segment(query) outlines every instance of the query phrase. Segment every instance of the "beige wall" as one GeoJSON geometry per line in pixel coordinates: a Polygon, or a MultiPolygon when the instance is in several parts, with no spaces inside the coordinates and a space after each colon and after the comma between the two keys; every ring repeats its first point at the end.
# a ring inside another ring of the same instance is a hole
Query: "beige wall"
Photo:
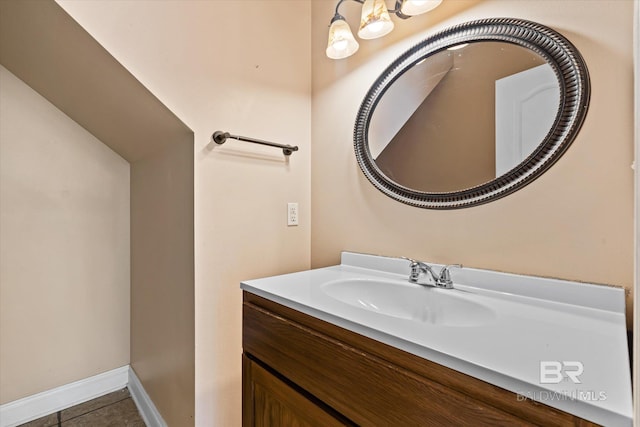
{"type": "Polygon", "coordinates": [[[154,155],[131,164],[131,366],[143,383],[146,391],[169,426],[193,426],[194,408],[195,343],[194,318],[194,249],[193,144],[189,141],[169,146],[154,155]]]}
{"type": "Polygon", "coordinates": [[[196,425],[227,426],[240,425],[241,381],[241,294],[238,283],[242,280],[309,268],[310,255],[310,114],[310,3],[306,1],[271,0],[185,1],[59,1],[60,4],[113,55],[195,132],[195,237],[196,421],[196,425]],[[286,162],[279,150],[230,140],[223,146],[210,149],[210,136],[216,130],[297,145],[301,148],[286,162]],[[286,225],[286,202],[299,202],[300,226],[291,228],[286,225]]]}
{"type": "MultiPolygon", "coordinates": [[[[350,59],[335,61],[325,58],[326,27],[333,14],[335,1],[312,1],[313,102],[312,201],[312,265],[316,267],[338,263],[341,249],[396,256],[401,255],[441,263],[459,262],[467,266],[617,285],[631,289],[633,285],[633,172],[630,167],[633,157],[632,0],[601,1],[566,0],[550,2],[546,0],[534,1],[446,1],[431,13],[396,23],[395,31],[383,39],[361,42],[360,51],[350,59]],[[415,43],[443,28],[466,21],[487,17],[516,17],[540,22],[564,34],[583,54],[591,74],[592,94],[589,112],[580,134],[564,156],[538,180],[510,196],[482,206],[453,211],[422,210],[395,202],[371,186],[357,166],[352,149],[352,128],[360,104],[370,86],[386,65],[415,43]]],[[[341,9],[353,26],[357,20],[357,4],[348,2],[341,9]]]]}
{"type": "Polygon", "coordinates": [[[0,404],[8,402],[126,365],[129,359],[129,164],[3,67],[0,68],[0,218],[0,404]]]}

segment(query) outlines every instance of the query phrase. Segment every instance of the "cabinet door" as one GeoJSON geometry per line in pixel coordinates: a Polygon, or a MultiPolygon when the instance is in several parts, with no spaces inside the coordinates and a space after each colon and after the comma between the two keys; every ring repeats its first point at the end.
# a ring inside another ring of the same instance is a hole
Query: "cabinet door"
{"type": "Polygon", "coordinates": [[[324,427],[343,426],[347,425],[336,418],[257,364],[243,355],[243,427],[324,427]]]}

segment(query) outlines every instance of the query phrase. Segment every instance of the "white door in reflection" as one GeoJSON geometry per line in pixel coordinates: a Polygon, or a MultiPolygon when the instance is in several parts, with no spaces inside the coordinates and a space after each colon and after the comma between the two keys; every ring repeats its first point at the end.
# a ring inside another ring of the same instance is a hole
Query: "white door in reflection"
{"type": "Polygon", "coordinates": [[[495,91],[496,95],[496,112],[495,116],[496,136],[496,176],[500,176],[519,164],[539,146],[553,125],[559,106],[559,92],[557,79],[550,65],[545,64],[506,77],[496,81],[495,91]]]}

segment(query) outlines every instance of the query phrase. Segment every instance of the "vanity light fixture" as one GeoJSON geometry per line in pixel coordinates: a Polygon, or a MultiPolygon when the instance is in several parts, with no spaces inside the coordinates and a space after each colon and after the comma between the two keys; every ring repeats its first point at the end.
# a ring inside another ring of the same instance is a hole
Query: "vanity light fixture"
{"type": "MultiPolygon", "coordinates": [[[[358,35],[361,39],[372,39],[384,36],[393,30],[394,24],[389,14],[393,14],[402,19],[407,19],[413,16],[427,12],[438,6],[443,0],[396,0],[395,9],[388,9],[384,0],[351,0],[362,4],[361,21],[359,26],[358,35]]],[[[352,55],[358,50],[359,45],[344,17],[340,15],[338,9],[345,0],[339,0],[336,6],[334,16],[330,23],[328,43],[326,54],[330,59],[342,59],[352,55]]]]}

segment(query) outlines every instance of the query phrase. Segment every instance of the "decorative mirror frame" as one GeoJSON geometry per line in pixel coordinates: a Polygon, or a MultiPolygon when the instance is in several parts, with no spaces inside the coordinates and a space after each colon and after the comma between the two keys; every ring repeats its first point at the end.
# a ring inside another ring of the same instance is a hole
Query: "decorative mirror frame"
{"type": "Polygon", "coordinates": [[[357,161],[364,174],[375,187],[393,199],[417,207],[432,209],[458,209],[486,203],[503,197],[525,186],[537,178],[558,160],[574,140],[586,117],[590,96],[590,81],[587,67],[584,60],[574,45],[563,36],[550,28],[531,21],[509,18],[494,18],[474,21],[455,26],[438,33],[411,48],[394,61],[378,78],[366,95],[360,107],[354,129],[354,145],[357,161]],[[368,145],[368,134],[370,122],[376,106],[389,87],[406,71],[418,62],[456,44],[492,41],[512,43],[529,49],[542,56],[553,69],[558,80],[560,91],[559,109],[552,127],[535,151],[513,169],[489,182],[460,191],[436,193],[417,191],[398,184],[382,173],[373,160],[368,145]]]}

